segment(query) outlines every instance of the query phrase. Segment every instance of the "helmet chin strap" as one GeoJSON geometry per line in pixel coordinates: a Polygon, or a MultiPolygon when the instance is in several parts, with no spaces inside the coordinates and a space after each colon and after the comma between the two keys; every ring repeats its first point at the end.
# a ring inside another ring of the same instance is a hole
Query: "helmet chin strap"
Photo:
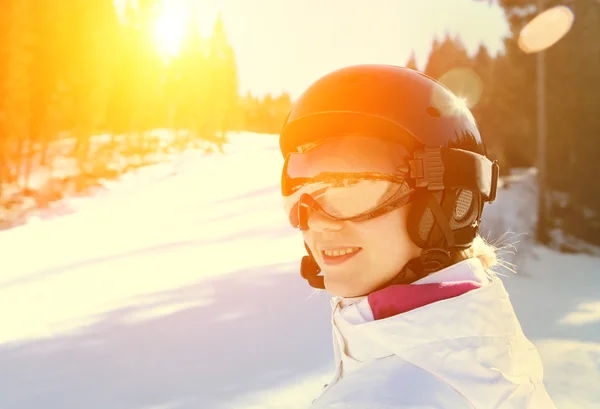
{"type": "Polygon", "coordinates": [[[314,288],[319,289],[325,289],[324,281],[324,277],[320,275],[320,268],[312,256],[311,255],[302,257],[301,266],[301,276],[308,281],[309,285],[314,288]]]}
{"type": "MultiPolygon", "coordinates": [[[[451,264],[450,250],[455,246],[455,238],[450,225],[450,219],[452,216],[457,199],[456,190],[450,189],[445,192],[445,196],[440,204],[431,191],[423,191],[425,210],[429,209],[433,215],[434,223],[432,230],[419,258],[424,274],[424,276],[447,267],[451,264]]],[[[420,220],[409,220],[409,223],[418,223],[420,220]]]]}
{"type": "Polygon", "coordinates": [[[321,270],[313,256],[308,246],[305,242],[304,245],[309,255],[303,257],[301,261],[301,266],[300,271],[302,278],[308,281],[309,285],[314,288],[319,289],[325,289],[324,281],[324,277],[320,275],[321,270]]]}

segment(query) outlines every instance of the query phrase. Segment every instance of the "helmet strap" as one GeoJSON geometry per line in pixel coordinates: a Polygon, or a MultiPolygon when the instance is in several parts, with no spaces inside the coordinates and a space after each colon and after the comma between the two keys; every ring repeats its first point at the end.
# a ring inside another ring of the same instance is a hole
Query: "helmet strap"
{"type": "Polygon", "coordinates": [[[301,261],[300,273],[303,278],[308,281],[309,285],[314,288],[319,289],[325,289],[324,281],[324,277],[319,275],[321,270],[313,256],[308,245],[304,243],[305,248],[309,254],[303,257],[301,261]]]}
{"type": "Polygon", "coordinates": [[[324,281],[324,277],[319,275],[320,269],[313,256],[308,255],[303,257],[301,263],[301,276],[308,281],[309,285],[314,288],[319,289],[325,289],[324,281]]]}
{"type": "Polygon", "coordinates": [[[456,240],[450,225],[457,199],[457,191],[453,189],[447,189],[438,195],[444,195],[440,203],[432,191],[423,188],[415,197],[409,216],[409,234],[411,238],[422,250],[420,257],[410,261],[414,264],[419,264],[424,276],[449,266],[451,262],[450,250],[454,248],[456,240]],[[424,222],[426,217],[433,218],[432,225],[424,222]],[[429,211],[432,216],[425,216],[429,211]]]}
{"type": "Polygon", "coordinates": [[[433,194],[429,191],[425,191],[425,195],[427,196],[427,206],[432,212],[435,222],[428,241],[428,246],[425,248],[440,246],[449,249],[453,248],[455,244],[454,234],[450,225],[450,221],[453,216],[454,209],[456,205],[457,193],[456,189],[446,189],[441,203],[438,202],[433,194]]]}
{"type": "MultiPolygon", "coordinates": [[[[413,197],[412,206],[408,218],[408,232],[413,242],[422,249],[435,248],[444,248],[448,249],[454,246],[455,242],[454,236],[449,221],[452,216],[453,209],[456,202],[456,194],[453,193],[443,198],[442,205],[432,192],[426,189],[416,191],[413,197]]],[[[441,196],[444,192],[440,192],[436,194],[441,196]]]]}

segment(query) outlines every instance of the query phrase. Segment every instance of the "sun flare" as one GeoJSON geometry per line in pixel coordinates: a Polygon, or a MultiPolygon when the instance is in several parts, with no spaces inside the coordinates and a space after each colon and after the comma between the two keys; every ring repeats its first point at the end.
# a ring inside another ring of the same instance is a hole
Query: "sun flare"
{"type": "Polygon", "coordinates": [[[171,59],[179,54],[191,11],[189,2],[182,1],[164,0],[159,7],[159,12],[154,24],[154,37],[157,49],[160,55],[166,59],[171,59]]]}

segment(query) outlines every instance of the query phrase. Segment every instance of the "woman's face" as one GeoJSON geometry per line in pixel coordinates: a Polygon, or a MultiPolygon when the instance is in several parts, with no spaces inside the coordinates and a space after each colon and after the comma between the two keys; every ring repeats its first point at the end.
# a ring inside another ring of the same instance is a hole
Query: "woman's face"
{"type": "MultiPolygon", "coordinates": [[[[335,220],[317,212],[312,212],[308,219],[308,229],[303,232],[304,240],[310,249],[323,274],[326,288],[333,295],[348,297],[366,295],[397,276],[408,261],[420,255],[421,249],[413,243],[409,236],[407,223],[410,204],[366,221],[356,222],[335,220]]],[[[339,172],[357,172],[372,167],[374,162],[380,172],[392,174],[398,171],[398,164],[403,162],[400,158],[403,151],[391,149],[386,145],[375,145],[368,147],[356,143],[356,138],[342,138],[337,143],[338,153],[329,156],[317,155],[306,164],[309,171],[313,170],[315,174],[324,169],[334,169],[339,172]]]]}
{"type": "Polygon", "coordinates": [[[304,239],[322,270],[326,288],[332,295],[347,297],[366,295],[395,277],[410,260],[419,256],[421,250],[409,237],[407,225],[409,206],[408,205],[364,222],[340,221],[333,220],[315,212],[311,214],[308,220],[309,229],[303,232],[304,239]]]}

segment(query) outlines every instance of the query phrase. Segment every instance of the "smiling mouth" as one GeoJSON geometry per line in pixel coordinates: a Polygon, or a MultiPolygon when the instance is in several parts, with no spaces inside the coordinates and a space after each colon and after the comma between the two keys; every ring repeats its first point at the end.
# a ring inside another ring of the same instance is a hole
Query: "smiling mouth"
{"type": "Polygon", "coordinates": [[[328,265],[338,265],[348,260],[358,254],[363,248],[357,247],[348,247],[346,248],[341,248],[321,250],[321,255],[324,262],[328,265]]]}
{"type": "Polygon", "coordinates": [[[341,248],[331,249],[321,250],[322,254],[328,257],[334,257],[345,256],[345,255],[354,253],[359,251],[362,249],[359,247],[348,247],[346,248],[341,248]]]}

